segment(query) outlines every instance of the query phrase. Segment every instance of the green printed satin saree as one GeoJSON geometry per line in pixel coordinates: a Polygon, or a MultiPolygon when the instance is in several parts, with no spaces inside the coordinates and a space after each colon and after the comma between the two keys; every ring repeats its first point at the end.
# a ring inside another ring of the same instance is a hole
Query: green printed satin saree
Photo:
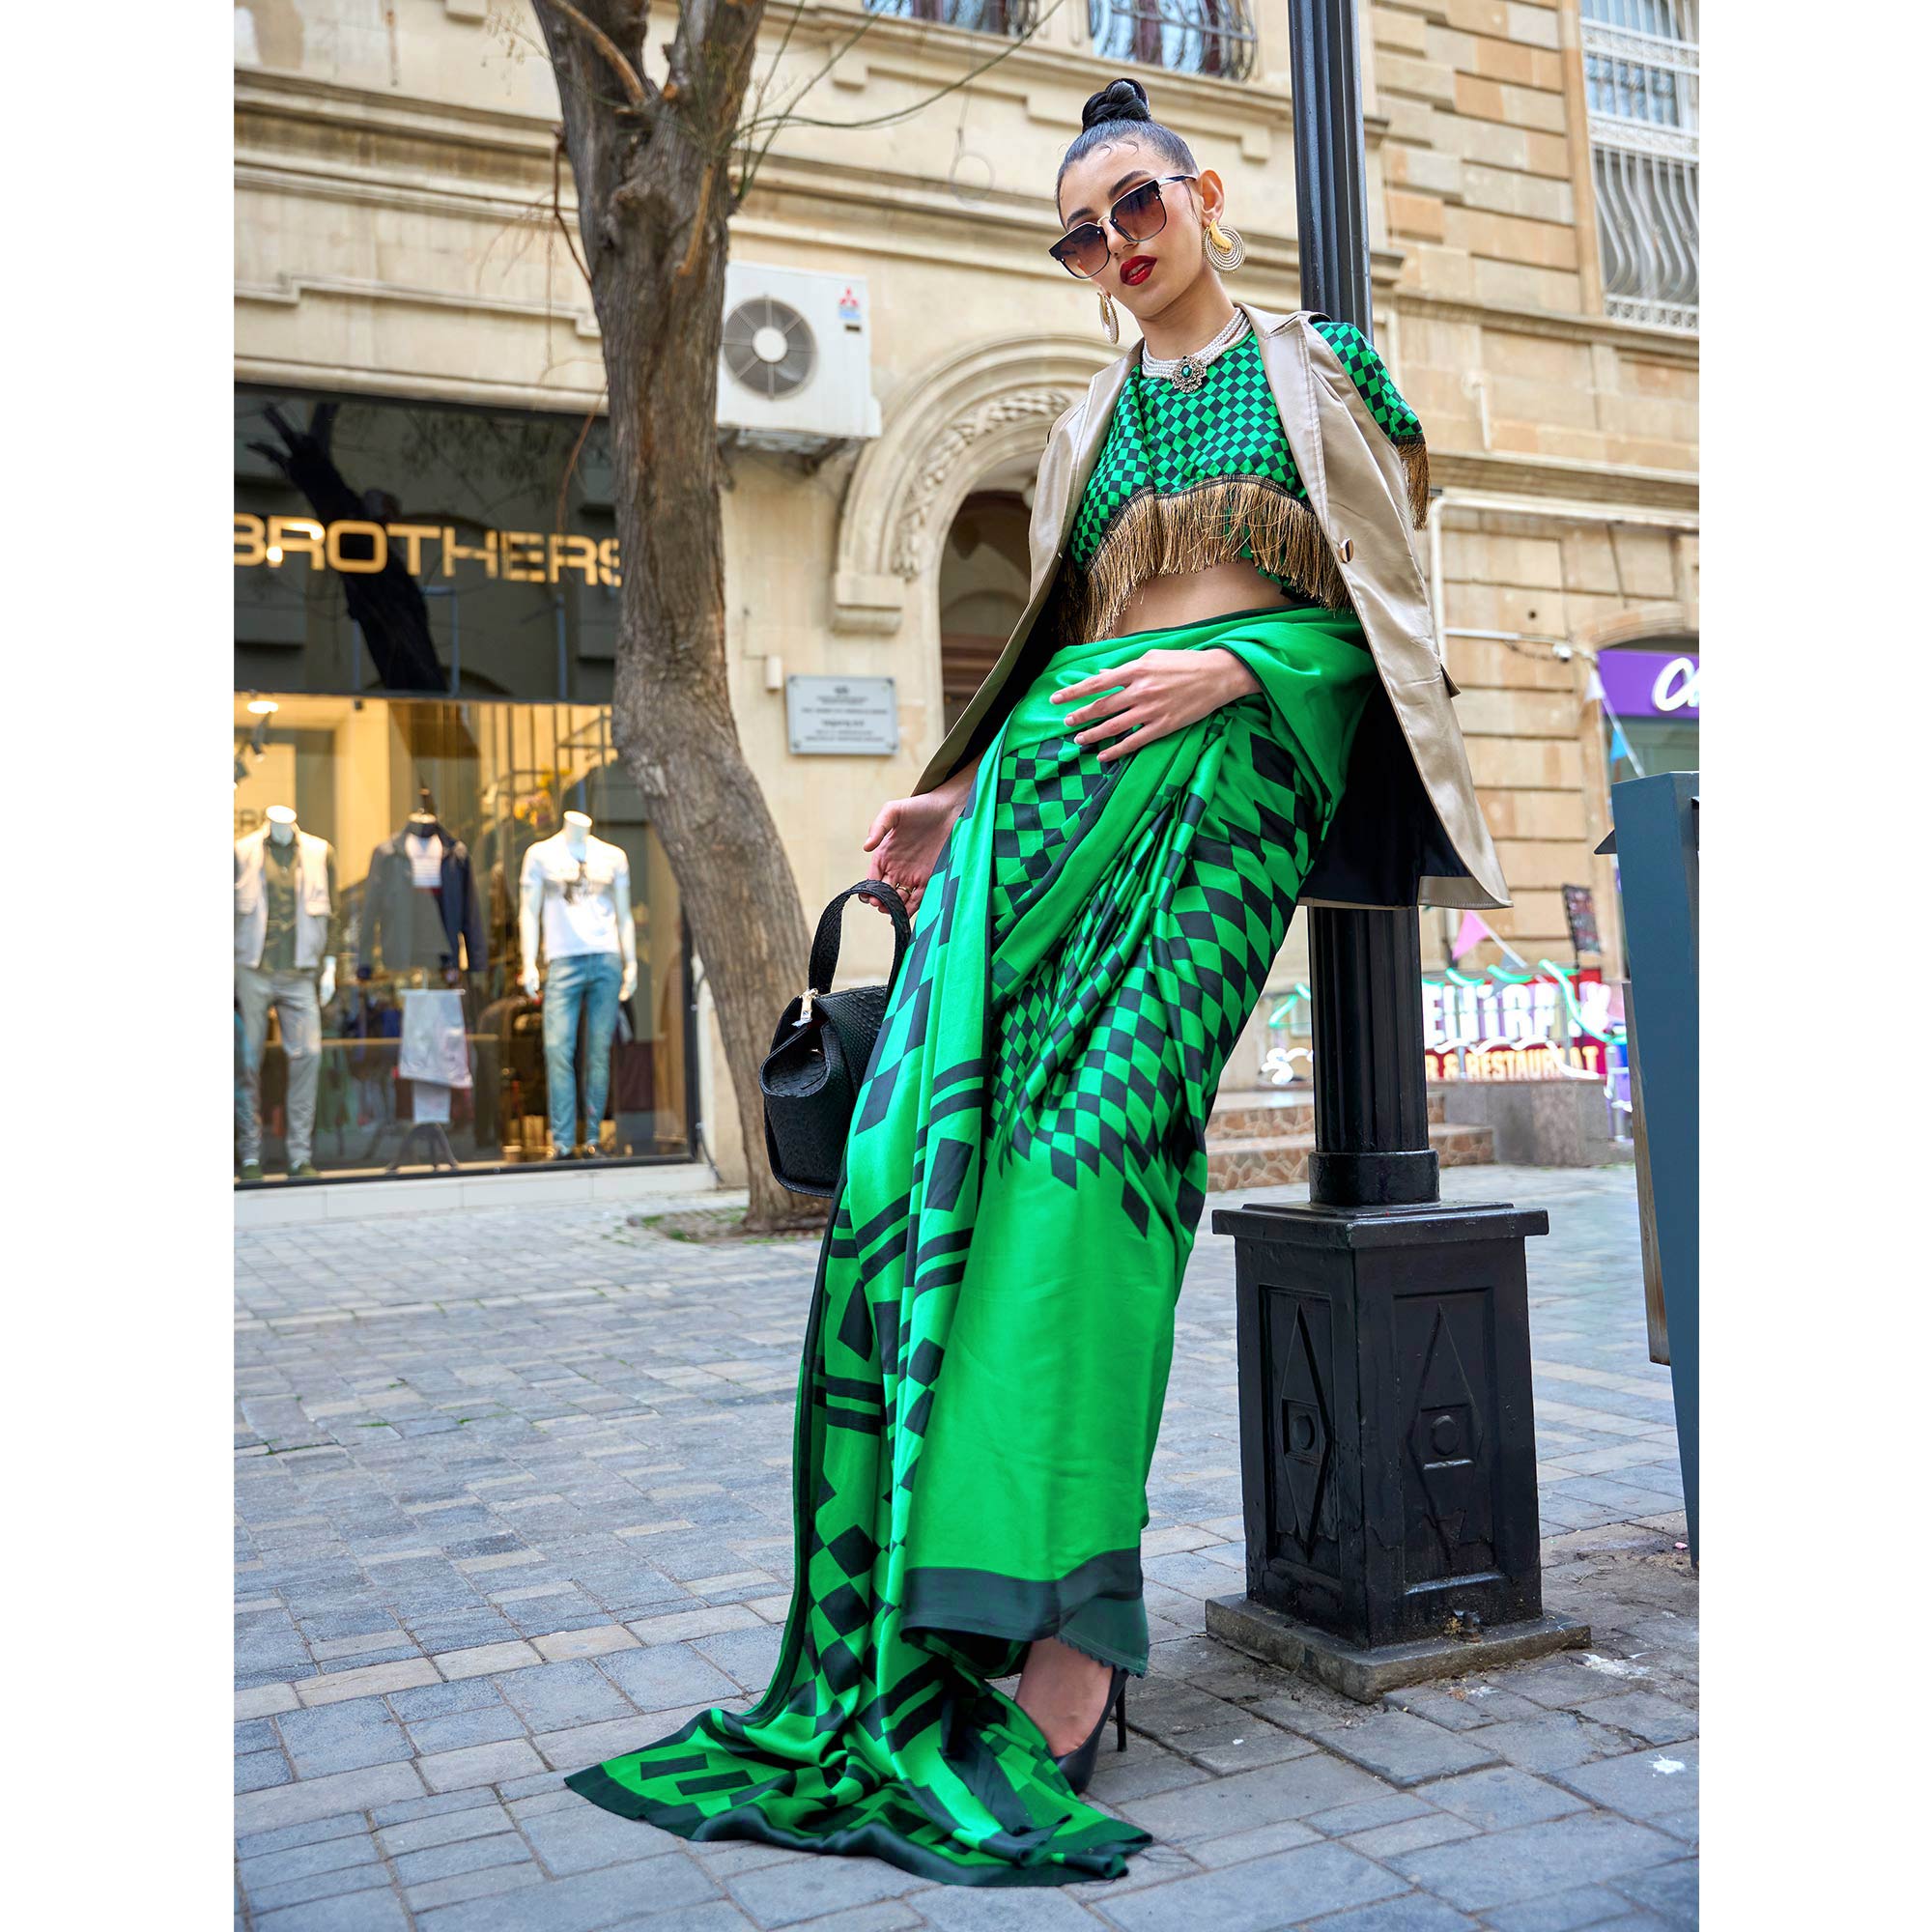
{"type": "Polygon", "coordinates": [[[569,1786],[607,1808],[697,1840],[737,1836],[827,1853],[868,1853],[933,1879],[969,1884],[1050,1884],[1117,1877],[1149,1836],[1074,1797],[1031,1719],[990,1681],[1018,1670],[1030,1640],[1050,1634],[1140,1673],[1148,1667],[1139,1550],[1149,1475],[1171,1362],[1176,1299],[1205,1198],[1205,1123],[1227,1058],[1259,998],[1339,794],[1374,664],[1354,616],[1315,608],[1257,611],[1060,649],[1004,722],[926,890],[859,1102],[819,1259],[802,1363],[794,1446],[795,1579],[780,1662],[754,1708],[705,1711],[668,1738],[571,1776],[569,1786]],[[1073,742],[1052,691],[1152,648],[1213,647],[1240,656],[1263,689],[1113,762],[1073,742]]]}

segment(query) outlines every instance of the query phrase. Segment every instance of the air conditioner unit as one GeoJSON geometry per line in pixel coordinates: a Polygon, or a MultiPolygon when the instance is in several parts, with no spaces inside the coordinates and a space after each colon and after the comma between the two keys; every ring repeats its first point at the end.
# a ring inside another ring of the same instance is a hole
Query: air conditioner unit
{"type": "Polygon", "coordinates": [[[874,438],[881,432],[880,411],[871,387],[869,295],[865,277],[730,261],[728,265],[718,386],[718,421],[737,442],[753,447],[818,453],[840,440],[874,438]]]}

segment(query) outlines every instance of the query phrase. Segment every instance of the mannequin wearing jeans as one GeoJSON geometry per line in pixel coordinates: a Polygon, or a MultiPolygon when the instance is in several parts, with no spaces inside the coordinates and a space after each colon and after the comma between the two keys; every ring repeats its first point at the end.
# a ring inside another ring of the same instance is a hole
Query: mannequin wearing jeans
{"type": "Polygon", "coordinates": [[[277,1012],[288,1068],[287,1143],[289,1174],[298,1179],[313,1178],[312,1141],[322,1040],[321,1010],[334,996],[335,964],[332,951],[336,909],[333,851],[327,841],[299,830],[294,810],[278,805],[268,809],[267,826],[235,842],[236,984],[241,1029],[240,1076],[236,1109],[242,1179],[261,1179],[260,1073],[270,1007],[277,1012]]]}
{"type": "Polygon", "coordinates": [[[561,833],[529,848],[521,867],[520,922],[524,990],[534,998],[541,987],[553,1160],[577,1157],[578,1100],[576,1064],[580,1028],[586,1061],[584,1154],[595,1154],[608,1090],[611,1047],[618,1004],[635,992],[638,971],[627,856],[619,847],[590,836],[590,818],[570,810],[561,833]]]}

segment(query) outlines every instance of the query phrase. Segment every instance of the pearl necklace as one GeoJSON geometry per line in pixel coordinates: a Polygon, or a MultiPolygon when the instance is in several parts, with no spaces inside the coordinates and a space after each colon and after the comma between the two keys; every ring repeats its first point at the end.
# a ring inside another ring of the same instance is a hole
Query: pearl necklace
{"type": "Polygon", "coordinates": [[[1248,319],[1244,310],[1237,306],[1229,322],[1202,348],[1174,358],[1155,358],[1149,355],[1144,340],[1141,347],[1140,371],[1146,377],[1166,379],[1178,390],[1188,394],[1202,386],[1206,379],[1206,366],[1239,339],[1248,327],[1248,319]]]}

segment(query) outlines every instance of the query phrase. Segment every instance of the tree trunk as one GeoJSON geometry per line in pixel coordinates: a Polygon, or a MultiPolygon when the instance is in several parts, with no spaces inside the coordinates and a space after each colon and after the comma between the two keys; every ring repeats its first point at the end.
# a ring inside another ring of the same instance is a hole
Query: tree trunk
{"type": "Polygon", "coordinates": [[[534,0],[558,82],[584,255],[604,341],[621,565],[613,739],[664,844],[713,994],[746,1142],[751,1200],[747,1226],[762,1229],[822,1221],[826,1203],[781,1188],[763,1159],[757,1068],[781,1008],[803,986],[810,942],[797,887],[781,837],[739,742],[728,692],[716,392],[731,194],[730,142],[750,72],[762,0],[684,0],[663,89],[642,77],[640,53],[648,12],[641,0],[534,0]]]}

